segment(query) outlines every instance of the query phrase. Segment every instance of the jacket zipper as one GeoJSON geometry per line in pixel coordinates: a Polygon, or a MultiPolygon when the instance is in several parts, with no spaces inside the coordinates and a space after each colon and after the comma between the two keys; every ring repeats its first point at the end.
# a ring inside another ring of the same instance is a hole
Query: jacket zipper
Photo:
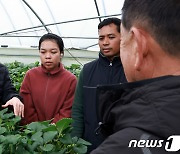
{"type": "Polygon", "coordinates": [[[112,77],[112,65],[113,67],[112,61],[110,61],[109,66],[110,67],[109,72],[108,83],[111,83],[112,77]]]}
{"type": "Polygon", "coordinates": [[[111,60],[109,66],[112,67],[112,62],[111,60]]]}
{"type": "Polygon", "coordinates": [[[47,80],[45,92],[44,99],[44,105],[45,113],[44,111],[45,117],[46,120],[46,103],[47,93],[49,81],[50,75],[49,71],[48,73],[47,76],[48,74],[48,79],[47,80]]]}

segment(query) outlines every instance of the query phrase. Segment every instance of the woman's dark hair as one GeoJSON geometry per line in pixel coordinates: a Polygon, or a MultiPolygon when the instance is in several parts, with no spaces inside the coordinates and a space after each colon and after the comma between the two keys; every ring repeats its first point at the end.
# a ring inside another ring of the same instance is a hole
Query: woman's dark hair
{"type": "Polygon", "coordinates": [[[54,40],[57,44],[60,50],[60,53],[64,53],[64,45],[63,41],[61,37],[55,34],[51,33],[48,33],[44,35],[40,38],[39,43],[39,51],[40,49],[41,43],[46,40],[54,40]]]}

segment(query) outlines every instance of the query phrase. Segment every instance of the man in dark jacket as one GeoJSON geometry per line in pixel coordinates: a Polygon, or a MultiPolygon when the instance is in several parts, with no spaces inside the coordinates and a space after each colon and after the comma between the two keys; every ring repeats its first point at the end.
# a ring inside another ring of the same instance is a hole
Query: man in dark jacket
{"type": "Polygon", "coordinates": [[[11,82],[9,75],[9,73],[6,67],[2,64],[0,64],[0,105],[1,103],[0,107],[0,111],[2,108],[9,107],[7,106],[12,105],[14,109],[14,113],[15,115],[24,117],[24,106],[21,101],[20,98],[21,100],[20,96],[19,96],[11,82]]]}
{"type": "Polygon", "coordinates": [[[102,136],[95,134],[95,130],[98,126],[98,123],[96,115],[96,89],[97,85],[106,84],[112,84],[126,82],[126,80],[120,58],[119,59],[120,41],[120,28],[119,26],[121,21],[117,18],[109,18],[104,20],[98,25],[99,43],[100,51],[98,59],[91,62],[87,64],[85,64],[80,74],[79,80],[76,91],[72,111],[72,117],[74,121],[73,126],[73,133],[72,131],[73,136],[77,136],[82,138],[90,142],[92,146],[88,148],[88,152],[96,148],[104,139],[102,136]]]}
{"type": "Polygon", "coordinates": [[[101,86],[97,88],[99,108],[98,112],[101,124],[102,133],[109,137],[91,154],[121,154],[161,154],[173,152],[174,153],[180,153],[180,78],[180,0],[125,0],[122,12],[121,37],[121,42],[120,55],[127,79],[130,83],[118,85],[105,86],[101,86]]]}

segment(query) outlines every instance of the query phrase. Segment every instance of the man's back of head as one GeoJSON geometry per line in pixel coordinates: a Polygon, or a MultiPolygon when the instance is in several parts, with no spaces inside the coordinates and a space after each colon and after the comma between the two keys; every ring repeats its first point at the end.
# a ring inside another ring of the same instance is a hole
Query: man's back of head
{"type": "MultiPolygon", "coordinates": [[[[149,78],[161,76],[166,75],[174,75],[175,71],[180,71],[177,68],[173,70],[173,64],[176,68],[180,63],[180,0],[125,0],[122,10],[121,47],[121,57],[123,65],[124,65],[126,74],[130,81],[134,81],[149,78]],[[128,66],[126,62],[127,58],[125,57],[129,57],[128,61],[131,61],[132,67],[128,66]],[[130,50],[128,55],[123,51],[130,50]],[[132,45],[127,47],[127,43],[132,45]],[[162,68],[167,66],[166,70],[162,68]],[[135,54],[137,56],[130,57],[135,54]],[[164,62],[167,61],[167,63],[164,62]]],[[[176,73],[179,75],[180,73],[176,73]]]]}
{"type": "Polygon", "coordinates": [[[142,154],[146,153],[157,154],[166,154],[171,150],[175,152],[171,145],[167,146],[164,139],[172,135],[180,134],[180,126],[178,123],[180,115],[180,106],[179,102],[180,84],[180,48],[179,44],[180,30],[180,0],[125,0],[122,17],[121,32],[120,55],[126,76],[131,83],[107,86],[98,86],[97,91],[98,109],[99,113],[106,111],[104,114],[100,114],[102,132],[108,133],[108,138],[91,154],[98,154],[121,153],[125,154],[134,153],[142,154]],[[153,148],[147,144],[150,141],[160,141],[162,144],[156,148],[153,148]],[[133,139],[138,145],[143,139],[143,146],[137,146],[131,147],[130,144],[133,139]]]}
{"type": "Polygon", "coordinates": [[[147,31],[149,31],[154,38],[161,46],[165,51],[175,55],[180,55],[180,5],[180,1],[178,0],[125,0],[124,6],[122,10],[123,11],[122,22],[125,28],[130,29],[132,25],[136,25],[144,27],[147,31]]]}

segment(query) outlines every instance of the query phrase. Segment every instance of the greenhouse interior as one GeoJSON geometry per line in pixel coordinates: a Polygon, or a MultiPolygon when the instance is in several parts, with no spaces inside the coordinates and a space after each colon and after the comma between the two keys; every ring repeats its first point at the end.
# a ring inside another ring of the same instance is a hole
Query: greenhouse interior
{"type": "Polygon", "coordinates": [[[41,36],[49,32],[54,33],[62,37],[65,45],[65,51],[64,56],[62,62],[65,66],[69,66],[73,64],[78,64],[83,66],[84,64],[93,60],[98,57],[99,48],[97,43],[98,41],[98,27],[99,22],[106,18],[111,17],[116,17],[121,18],[121,9],[123,4],[123,0],[0,0],[1,23],[0,26],[0,63],[8,63],[12,62],[17,61],[27,64],[33,63],[39,61],[38,42],[41,36]]]}

